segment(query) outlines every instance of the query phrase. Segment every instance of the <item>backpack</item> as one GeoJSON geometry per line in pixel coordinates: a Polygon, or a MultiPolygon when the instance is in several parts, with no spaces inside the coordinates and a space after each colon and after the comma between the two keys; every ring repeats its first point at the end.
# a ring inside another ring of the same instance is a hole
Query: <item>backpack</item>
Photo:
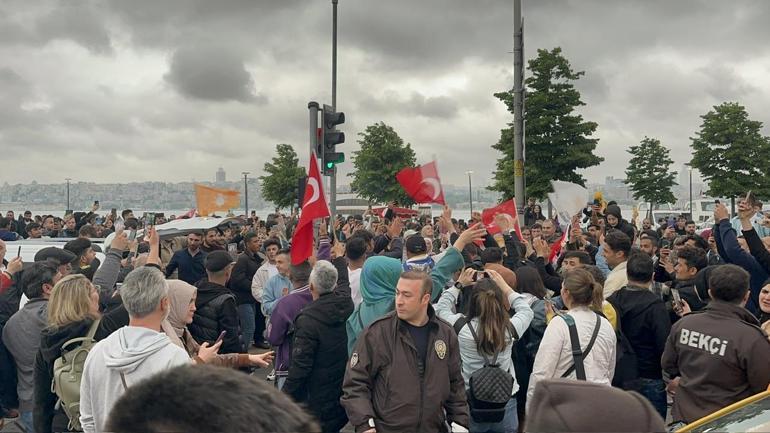
{"type": "MultiPolygon", "coordinates": [[[[505,415],[505,409],[508,402],[512,397],[514,378],[508,371],[502,370],[496,362],[500,353],[496,353],[491,361],[484,353],[478,352],[484,360],[484,366],[470,375],[467,398],[470,409],[470,413],[474,421],[480,423],[492,423],[501,422],[505,415]]],[[[478,338],[471,324],[464,317],[459,320],[463,325],[467,324],[473,338],[478,346],[478,338]]],[[[514,328],[513,333],[515,338],[516,332],[514,328]]],[[[456,322],[454,329],[458,330],[456,322]]]]}
{"type": "Polygon", "coordinates": [[[68,429],[75,431],[83,431],[80,422],[80,385],[86,359],[89,352],[95,343],[94,336],[101,320],[94,320],[86,336],[67,340],[61,348],[62,355],[54,361],[52,391],[58,398],[56,408],[61,407],[69,419],[68,429]],[[75,348],[67,349],[73,346],[75,348]]]}

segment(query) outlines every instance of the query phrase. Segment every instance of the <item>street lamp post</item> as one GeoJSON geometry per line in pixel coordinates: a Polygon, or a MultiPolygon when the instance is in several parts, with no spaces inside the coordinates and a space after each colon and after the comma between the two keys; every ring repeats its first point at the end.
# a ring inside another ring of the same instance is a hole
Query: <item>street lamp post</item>
{"type": "Polygon", "coordinates": [[[248,185],[247,181],[249,173],[251,172],[245,171],[243,172],[242,172],[244,179],[244,198],[245,214],[245,218],[248,219],[249,215],[248,194],[248,185]]]}
{"type": "Polygon", "coordinates": [[[693,200],[692,178],[692,166],[688,166],[689,176],[689,193],[690,213],[690,217],[691,221],[694,217],[693,200]]]}
{"type": "Polygon", "coordinates": [[[469,204],[471,217],[472,217],[473,211],[472,189],[471,175],[473,174],[473,171],[466,171],[467,176],[468,174],[469,190],[469,204]]]}
{"type": "Polygon", "coordinates": [[[70,184],[71,178],[65,178],[66,184],[66,200],[67,204],[66,209],[69,210],[71,209],[70,204],[70,184]]]}

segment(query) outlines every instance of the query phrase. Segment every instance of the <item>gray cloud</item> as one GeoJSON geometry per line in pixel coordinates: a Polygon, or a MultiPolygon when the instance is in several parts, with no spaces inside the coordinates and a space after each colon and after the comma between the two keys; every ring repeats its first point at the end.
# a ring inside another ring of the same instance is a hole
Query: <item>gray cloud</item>
{"type": "MultiPolygon", "coordinates": [[[[72,169],[87,173],[90,180],[176,180],[209,177],[210,165],[223,165],[228,171],[251,170],[256,176],[279,142],[293,143],[304,163],[307,151],[307,101],[330,102],[330,2],[251,0],[131,0],[44,2],[8,0],[0,3],[0,60],[0,108],[0,141],[6,162],[0,181],[56,180],[72,169]],[[59,165],[41,168],[28,164],[30,158],[47,158],[56,155],[59,165]]],[[[599,152],[607,161],[584,174],[591,180],[601,180],[606,175],[622,176],[628,160],[627,147],[649,134],[670,147],[677,166],[690,159],[689,139],[701,124],[699,116],[724,100],[738,100],[770,131],[770,86],[765,81],[770,69],[770,26],[766,25],[770,1],[653,0],[524,0],[526,58],[531,58],[538,48],[561,46],[575,69],[587,72],[577,85],[587,105],[579,110],[587,120],[598,122],[599,152]]],[[[474,186],[489,180],[499,154],[490,148],[512,117],[492,93],[511,88],[512,2],[506,0],[340,1],[338,107],[347,114],[345,153],[357,150],[356,134],[372,122],[385,121],[413,146],[421,162],[437,156],[445,183],[466,183],[465,170],[475,170],[474,186]]]]}
{"type": "Polygon", "coordinates": [[[243,61],[234,53],[223,47],[191,47],[176,51],[171,58],[169,72],[163,78],[180,94],[188,98],[216,101],[226,101],[231,100],[243,102],[254,102],[262,104],[267,103],[267,98],[261,94],[255,94],[254,83],[251,75],[245,68],[243,61]]]}
{"type": "Polygon", "coordinates": [[[49,13],[41,17],[36,24],[37,33],[43,41],[58,39],[67,39],[77,43],[97,54],[111,54],[113,49],[109,33],[89,2],[84,0],[76,0],[59,3],[57,7],[49,13]]]}
{"type": "Polygon", "coordinates": [[[387,91],[382,97],[367,96],[360,100],[357,110],[366,110],[373,113],[386,114],[409,114],[431,118],[449,119],[454,118],[457,114],[459,109],[455,99],[447,96],[427,97],[418,92],[414,92],[408,97],[402,97],[391,91],[387,91]]]}

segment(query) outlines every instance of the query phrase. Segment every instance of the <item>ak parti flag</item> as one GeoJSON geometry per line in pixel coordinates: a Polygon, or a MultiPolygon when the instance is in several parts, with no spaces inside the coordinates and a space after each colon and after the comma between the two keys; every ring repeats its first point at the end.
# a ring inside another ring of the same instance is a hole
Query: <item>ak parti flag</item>
{"type": "Polygon", "coordinates": [[[311,154],[305,190],[300,218],[292,239],[291,254],[292,264],[297,265],[309,258],[312,254],[314,242],[313,229],[313,221],[318,218],[328,217],[330,213],[324,192],[322,186],[322,181],[319,169],[315,155],[311,154]]]}
{"type": "Polygon", "coordinates": [[[445,205],[443,190],[438,174],[436,160],[429,163],[415,168],[408,167],[403,169],[397,173],[396,178],[408,195],[417,203],[433,203],[445,205]]]}
{"type": "Polygon", "coordinates": [[[514,199],[504,202],[493,208],[487,208],[482,211],[482,222],[490,233],[497,233],[501,231],[494,223],[495,216],[502,214],[510,216],[515,222],[515,230],[517,235],[521,240],[521,229],[518,221],[517,208],[514,199]]]}
{"type": "Polygon", "coordinates": [[[195,190],[198,213],[201,216],[207,216],[212,213],[218,211],[227,211],[236,208],[240,205],[240,193],[234,190],[220,189],[214,188],[199,184],[195,184],[195,190]]]}

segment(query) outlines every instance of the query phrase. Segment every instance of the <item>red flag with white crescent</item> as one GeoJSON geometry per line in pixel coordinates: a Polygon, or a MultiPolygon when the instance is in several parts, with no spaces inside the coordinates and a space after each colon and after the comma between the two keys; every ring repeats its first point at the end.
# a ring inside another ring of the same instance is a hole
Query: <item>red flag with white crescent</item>
{"type": "Polygon", "coordinates": [[[314,241],[313,232],[313,219],[328,217],[330,213],[324,192],[322,187],[323,183],[315,155],[311,154],[302,208],[300,218],[292,239],[291,254],[292,260],[292,264],[297,265],[308,259],[312,254],[314,241]]]}
{"type": "Polygon", "coordinates": [[[442,186],[438,174],[436,160],[429,163],[415,168],[408,167],[403,169],[397,173],[396,178],[408,195],[417,203],[433,203],[445,205],[445,200],[442,186]]]}
{"type": "Polygon", "coordinates": [[[516,204],[514,199],[504,202],[493,208],[487,208],[482,211],[482,222],[487,227],[487,231],[492,234],[501,231],[494,222],[495,217],[500,214],[506,215],[508,220],[513,226],[519,239],[522,240],[521,229],[519,223],[516,204]]]}

